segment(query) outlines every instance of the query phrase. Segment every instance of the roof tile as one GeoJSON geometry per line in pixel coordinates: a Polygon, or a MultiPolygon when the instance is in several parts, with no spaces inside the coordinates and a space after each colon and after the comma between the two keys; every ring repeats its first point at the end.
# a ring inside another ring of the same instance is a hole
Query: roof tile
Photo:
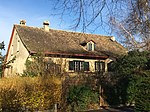
{"type": "Polygon", "coordinates": [[[59,30],[49,29],[49,32],[47,32],[40,28],[34,27],[25,26],[19,25],[15,25],[15,27],[23,43],[28,50],[29,51],[44,52],[63,53],[76,54],[80,54],[98,55],[102,56],[106,55],[113,56],[118,56],[124,54],[126,54],[126,50],[127,51],[122,45],[115,41],[111,41],[111,36],[104,36],[92,34],[79,33],[75,32],[71,32],[59,30]],[[92,40],[96,43],[96,47],[95,51],[91,52],[88,51],[84,49],[83,48],[81,45],[82,42],[87,42],[92,40]]]}

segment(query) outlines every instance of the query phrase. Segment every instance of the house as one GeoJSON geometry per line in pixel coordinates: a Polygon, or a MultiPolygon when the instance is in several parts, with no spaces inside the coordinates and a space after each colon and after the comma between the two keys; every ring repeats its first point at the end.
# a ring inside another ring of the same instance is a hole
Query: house
{"type": "Polygon", "coordinates": [[[32,27],[26,26],[26,22],[25,20],[21,20],[19,25],[14,25],[7,52],[6,59],[6,63],[13,59],[15,56],[15,60],[11,63],[9,63],[9,67],[4,69],[4,77],[8,77],[13,76],[16,74],[22,74],[23,72],[26,68],[25,64],[26,60],[30,58],[30,57],[38,52],[44,52],[45,54],[45,58],[50,58],[54,63],[62,65],[61,66],[61,70],[62,72],[66,72],[72,74],[76,74],[76,72],[82,72],[80,71],[87,73],[91,72],[93,73],[99,71],[105,71],[105,73],[108,69],[107,64],[116,59],[118,56],[123,55],[127,53],[127,50],[120,44],[115,40],[115,37],[111,36],[104,36],[92,34],[89,34],[73,32],[58,30],[56,30],[49,28],[49,22],[47,21],[43,22],[43,26],[42,28],[32,27]]]}

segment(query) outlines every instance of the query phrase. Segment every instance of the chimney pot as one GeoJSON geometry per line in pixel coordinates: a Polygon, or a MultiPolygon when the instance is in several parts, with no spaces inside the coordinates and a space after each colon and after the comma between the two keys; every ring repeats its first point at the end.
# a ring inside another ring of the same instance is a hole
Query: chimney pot
{"type": "Polygon", "coordinates": [[[25,27],[26,23],[26,20],[20,20],[20,25],[24,25],[25,27]]]}
{"type": "Polygon", "coordinates": [[[44,20],[43,25],[45,31],[49,31],[49,21],[45,21],[44,20]]]}

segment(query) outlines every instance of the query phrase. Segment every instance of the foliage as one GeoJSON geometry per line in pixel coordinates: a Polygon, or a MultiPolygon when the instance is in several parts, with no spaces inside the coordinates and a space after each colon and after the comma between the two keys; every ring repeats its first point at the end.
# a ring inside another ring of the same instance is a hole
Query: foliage
{"type": "Polygon", "coordinates": [[[42,110],[46,110],[50,109],[55,105],[53,104],[58,103],[59,105],[61,94],[61,82],[59,78],[55,77],[33,77],[35,78],[27,77],[14,77],[16,78],[12,78],[4,79],[4,78],[0,80],[0,108],[2,111],[9,112],[11,111],[14,112],[29,110],[28,111],[42,110]]]}
{"type": "Polygon", "coordinates": [[[76,86],[73,86],[69,88],[69,92],[67,98],[67,102],[70,107],[71,105],[71,110],[74,111],[76,111],[88,109],[88,106],[93,103],[96,103],[94,104],[98,103],[99,100],[98,93],[91,90],[91,88],[85,85],[80,85],[76,86]]]}
{"type": "Polygon", "coordinates": [[[148,70],[146,71],[141,71],[137,73],[139,74],[134,74],[131,81],[130,80],[130,84],[128,88],[129,100],[129,102],[133,102],[134,101],[135,103],[135,107],[137,112],[149,112],[150,110],[150,102],[149,104],[150,100],[150,71],[148,70]]]}
{"type": "Polygon", "coordinates": [[[5,49],[4,41],[0,43],[0,47],[1,51],[3,49],[5,49]]]}
{"type": "Polygon", "coordinates": [[[26,64],[26,70],[25,70],[23,75],[21,76],[32,76],[30,77],[38,76],[42,76],[44,73],[45,68],[44,61],[44,57],[42,53],[38,53],[30,58],[32,59],[31,60],[27,59],[25,66],[26,64]]]}
{"type": "Polygon", "coordinates": [[[37,76],[42,76],[46,75],[46,76],[51,74],[56,75],[58,74],[56,73],[60,73],[60,69],[59,71],[60,66],[59,65],[54,63],[51,59],[47,59],[47,60],[45,59],[44,54],[40,53],[38,53],[28,59],[26,61],[26,65],[25,63],[26,67],[26,70],[23,71],[25,72],[21,75],[24,76],[34,77],[37,76]]]}
{"type": "MultiPolygon", "coordinates": [[[[0,51],[0,78],[1,78],[3,73],[3,69],[10,67],[10,65],[9,64],[14,62],[16,58],[16,56],[14,56],[11,60],[6,63],[5,61],[4,63],[5,55],[4,57],[0,51]]],[[[5,50],[4,40],[1,44],[0,42],[0,50],[5,50]]]]}
{"type": "MultiPolygon", "coordinates": [[[[121,104],[125,104],[127,99],[127,94],[126,89],[127,89],[126,85],[128,84],[128,79],[124,78],[118,80],[114,83],[116,84],[113,84],[110,82],[103,85],[102,85],[104,93],[103,91],[103,95],[108,104],[112,106],[117,106],[121,104]]],[[[113,81],[112,79],[111,81],[113,81]]]]}
{"type": "MultiPolygon", "coordinates": [[[[0,51],[0,78],[2,75],[2,66],[4,58],[1,53],[0,51]]],[[[0,50],[4,50],[5,48],[4,42],[1,42],[0,45],[0,50]]]]}
{"type": "Polygon", "coordinates": [[[138,110],[143,109],[143,111],[149,111],[147,110],[149,107],[149,100],[148,100],[150,96],[149,97],[150,77],[150,70],[149,65],[150,59],[149,57],[150,53],[147,51],[140,52],[138,51],[130,51],[129,54],[119,59],[118,60],[118,61],[112,64],[112,69],[113,69],[116,76],[117,77],[113,77],[117,79],[116,85],[116,92],[121,101],[121,103],[126,104],[131,104],[135,102],[135,108],[138,110]]]}
{"type": "Polygon", "coordinates": [[[145,69],[145,67],[149,65],[147,65],[148,63],[148,59],[149,61],[148,55],[149,53],[145,51],[145,52],[134,51],[130,51],[128,54],[128,55],[125,56],[118,59],[112,66],[112,68],[114,71],[115,72],[120,76],[125,76],[123,77],[128,76],[129,76],[130,78],[131,74],[133,74],[135,70],[145,69]]]}

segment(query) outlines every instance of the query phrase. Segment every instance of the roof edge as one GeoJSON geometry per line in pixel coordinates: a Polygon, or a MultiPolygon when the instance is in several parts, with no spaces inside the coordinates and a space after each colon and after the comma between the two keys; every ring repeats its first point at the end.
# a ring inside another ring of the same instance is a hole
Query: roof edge
{"type": "MultiPolygon", "coordinates": [[[[106,59],[110,57],[106,55],[98,55],[84,54],[74,54],[68,53],[54,52],[44,52],[44,54],[49,55],[54,55],[67,56],[72,56],[83,57],[87,57],[91,58],[89,57],[93,58],[102,59],[106,59]]],[[[30,51],[30,54],[35,54],[38,52],[34,51],[30,51]]]]}

